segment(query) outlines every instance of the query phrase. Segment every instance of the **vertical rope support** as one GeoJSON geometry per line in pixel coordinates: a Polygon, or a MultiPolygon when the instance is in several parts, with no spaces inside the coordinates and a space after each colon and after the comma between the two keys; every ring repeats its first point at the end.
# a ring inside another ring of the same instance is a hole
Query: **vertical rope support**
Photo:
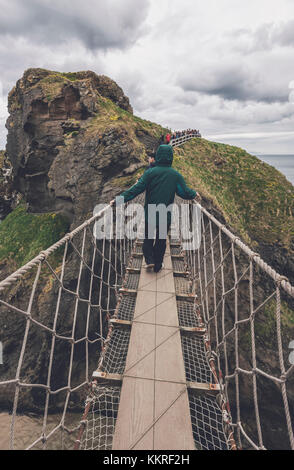
{"type": "Polygon", "coordinates": [[[261,426],[260,419],[258,401],[257,387],[257,383],[256,368],[257,368],[256,361],[256,356],[255,333],[254,325],[255,321],[254,307],[253,292],[253,262],[251,257],[250,262],[250,278],[249,282],[250,302],[250,322],[251,338],[252,358],[253,370],[252,368],[253,373],[252,377],[253,383],[253,392],[255,412],[257,429],[260,448],[263,448],[263,443],[261,426]]]}
{"type": "Polygon", "coordinates": [[[213,293],[213,311],[215,331],[216,343],[216,349],[218,352],[219,348],[219,337],[218,326],[217,311],[216,290],[216,269],[215,265],[214,248],[214,243],[212,229],[212,224],[210,220],[209,222],[210,246],[211,258],[212,271],[213,293]]]}
{"type": "Polygon", "coordinates": [[[206,241],[205,232],[206,232],[204,220],[203,216],[202,214],[202,218],[203,242],[203,258],[204,278],[205,302],[204,304],[205,306],[208,329],[208,333],[209,335],[210,323],[209,305],[208,294],[208,287],[207,266],[207,258],[206,241]]]}
{"type": "MultiPolygon", "coordinates": [[[[229,376],[228,375],[228,365],[227,346],[225,322],[226,318],[225,313],[225,288],[224,265],[224,261],[222,241],[222,235],[220,230],[219,232],[219,242],[220,254],[221,276],[221,317],[222,333],[224,353],[225,369],[225,377],[229,376]]],[[[226,396],[228,396],[227,386],[227,382],[225,380],[225,386],[226,396]]],[[[220,358],[220,354],[219,356],[219,367],[221,371],[220,358]]]]}
{"type": "Polygon", "coordinates": [[[278,348],[279,360],[281,372],[281,377],[282,381],[281,386],[282,395],[284,406],[285,414],[287,425],[291,449],[294,450],[294,437],[293,433],[292,422],[290,413],[285,380],[286,380],[286,372],[284,363],[281,330],[281,305],[280,288],[279,283],[277,283],[276,290],[276,303],[277,301],[276,310],[276,324],[277,334],[278,348]]]}
{"type": "Polygon", "coordinates": [[[236,399],[237,421],[238,424],[237,429],[237,434],[239,449],[242,446],[241,441],[241,437],[239,425],[240,421],[241,423],[240,406],[239,371],[240,364],[239,363],[239,328],[238,321],[239,323],[238,304],[238,280],[234,245],[232,242],[232,253],[234,276],[234,280],[235,286],[234,293],[235,299],[234,297],[235,317],[235,362],[236,360],[235,367],[235,385],[236,399]]]}
{"type": "Polygon", "coordinates": [[[20,375],[26,348],[31,321],[31,311],[36,290],[41,271],[42,264],[40,262],[37,269],[37,273],[35,277],[33,287],[32,289],[28,306],[26,313],[27,317],[25,331],[22,346],[15,378],[16,380],[16,387],[13,408],[11,424],[10,439],[10,449],[13,450],[14,448],[15,419],[16,417],[20,389],[19,385],[20,375]]]}
{"type": "Polygon", "coordinates": [[[47,378],[47,382],[46,397],[44,415],[42,431],[43,438],[45,435],[46,427],[47,425],[48,411],[50,396],[50,387],[52,371],[53,360],[55,347],[56,337],[56,332],[57,322],[58,318],[62,292],[63,288],[63,282],[65,271],[65,267],[66,259],[68,251],[68,241],[67,241],[64,248],[62,264],[58,294],[53,324],[53,333],[51,343],[49,362],[47,378]]]}

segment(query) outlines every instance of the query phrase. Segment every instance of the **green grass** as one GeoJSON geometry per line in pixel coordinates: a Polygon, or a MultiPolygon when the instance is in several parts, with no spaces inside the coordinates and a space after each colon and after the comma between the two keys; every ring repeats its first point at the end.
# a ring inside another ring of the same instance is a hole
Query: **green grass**
{"type": "MultiPolygon", "coordinates": [[[[263,310],[264,317],[262,321],[258,321],[258,314],[255,324],[255,329],[256,337],[261,340],[266,340],[268,344],[273,337],[276,330],[276,301],[271,299],[266,305],[263,310]]],[[[286,302],[282,301],[281,304],[281,327],[282,331],[294,331],[294,313],[292,309],[290,309],[286,302]]]]}
{"type": "MultiPolygon", "coordinates": [[[[254,325],[254,333],[260,352],[263,345],[267,344],[267,348],[271,348],[273,350],[277,350],[277,327],[276,304],[276,300],[272,299],[256,314],[254,325]]],[[[281,301],[281,335],[283,340],[283,344],[287,347],[289,341],[293,338],[294,332],[294,312],[285,301],[281,301]]],[[[240,328],[239,339],[241,348],[250,356],[252,351],[252,341],[250,328],[250,324],[248,323],[240,328]]]]}
{"type": "Polygon", "coordinates": [[[204,139],[194,139],[176,149],[174,166],[186,177],[190,185],[197,189],[205,196],[212,200],[224,215],[230,225],[242,235],[246,242],[254,244],[254,241],[270,244],[277,243],[289,249],[294,236],[294,188],[281,173],[271,166],[250,155],[245,151],[237,147],[211,142],[204,139]]]}
{"type": "Polygon", "coordinates": [[[8,260],[16,269],[29,261],[41,251],[52,245],[66,233],[68,229],[68,223],[64,216],[52,213],[37,215],[27,213],[24,206],[20,205],[12,212],[8,215],[0,225],[0,261],[8,260]]]}
{"type": "Polygon", "coordinates": [[[78,80],[77,73],[71,72],[67,72],[69,73],[61,73],[59,74],[71,81],[75,81],[78,80]]]}
{"type": "Polygon", "coordinates": [[[95,122],[95,126],[104,125],[107,123],[112,125],[124,125],[126,129],[133,132],[138,129],[144,130],[152,135],[158,139],[162,134],[167,133],[167,129],[166,129],[159,125],[150,121],[141,118],[121,108],[114,104],[111,100],[107,98],[102,97],[98,99],[100,111],[97,115],[93,122],[95,122]]]}
{"type": "Polygon", "coordinates": [[[127,189],[134,185],[136,182],[142,175],[145,169],[141,168],[138,170],[133,174],[129,176],[123,177],[119,177],[112,180],[112,185],[119,188],[126,189],[127,189]]]}
{"type": "Polygon", "coordinates": [[[0,170],[3,166],[4,162],[5,151],[4,150],[0,150],[0,170]]]}

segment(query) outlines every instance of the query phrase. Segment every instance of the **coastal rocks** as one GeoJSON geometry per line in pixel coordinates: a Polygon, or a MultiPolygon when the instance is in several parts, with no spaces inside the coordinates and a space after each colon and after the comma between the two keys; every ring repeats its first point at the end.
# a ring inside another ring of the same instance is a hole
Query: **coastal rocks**
{"type": "Polygon", "coordinates": [[[19,201],[21,196],[18,192],[13,189],[12,172],[11,164],[8,162],[4,151],[0,151],[0,221],[2,220],[12,211],[19,201]]]}
{"type": "Polygon", "coordinates": [[[145,153],[144,146],[137,143],[122,123],[109,126],[111,122],[108,118],[103,127],[99,121],[96,129],[97,118],[103,120],[103,114],[107,113],[108,99],[125,111],[132,113],[132,109],[127,98],[120,87],[112,80],[104,76],[99,76],[92,72],[80,72],[73,74],[62,74],[41,69],[28,69],[9,95],[9,117],[6,125],[8,130],[7,153],[13,169],[13,187],[24,196],[28,206],[28,211],[35,213],[46,212],[61,212],[67,216],[71,222],[79,223],[88,214],[99,201],[104,185],[108,180],[119,175],[124,170],[131,172],[136,169],[145,153]]]}

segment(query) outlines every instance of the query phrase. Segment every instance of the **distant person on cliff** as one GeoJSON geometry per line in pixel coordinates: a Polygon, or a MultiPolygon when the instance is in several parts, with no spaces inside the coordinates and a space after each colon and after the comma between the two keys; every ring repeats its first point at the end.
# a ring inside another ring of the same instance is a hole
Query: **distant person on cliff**
{"type": "Polygon", "coordinates": [[[171,135],[172,134],[168,133],[165,138],[166,145],[167,144],[169,144],[171,140],[171,135]]]}
{"type": "MultiPolygon", "coordinates": [[[[166,236],[171,224],[171,214],[169,210],[164,213],[154,212],[151,208],[156,208],[160,204],[166,207],[173,203],[176,194],[184,199],[190,200],[194,199],[197,195],[196,191],[188,188],[182,175],[172,168],[173,156],[173,148],[169,145],[165,144],[158,147],[155,158],[156,166],[147,170],[135,185],[121,194],[120,196],[124,198],[124,202],[128,202],[146,190],[145,207],[145,237],[143,245],[143,252],[147,267],[149,269],[153,268],[156,273],[161,270],[166,247],[166,236]],[[158,229],[164,226],[166,227],[166,232],[163,237],[158,229]]],[[[111,203],[111,206],[115,203],[114,199],[111,203]]]]}

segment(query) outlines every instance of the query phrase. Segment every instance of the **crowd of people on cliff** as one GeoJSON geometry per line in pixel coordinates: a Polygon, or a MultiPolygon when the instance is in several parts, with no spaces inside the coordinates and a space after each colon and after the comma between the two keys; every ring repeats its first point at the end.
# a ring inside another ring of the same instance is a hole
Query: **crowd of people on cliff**
{"type": "Polygon", "coordinates": [[[160,143],[158,144],[170,144],[171,141],[185,136],[189,136],[193,137],[193,136],[197,137],[201,137],[199,130],[193,129],[186,129],[188,130],[176,131],[173,132],[171,131],[165,135],[162,135],[160,139],[160,143]]]}
{"type": "Polygon", "coordinates": [[[201,137],[199,130],[193,129],[186,129],[188,130],[177,131],[173,131],[175,132],[171,133],[171,137],[172,141],[174,139],[180,138],[185,136],[194,135],[197,137],[201,137]]]}

